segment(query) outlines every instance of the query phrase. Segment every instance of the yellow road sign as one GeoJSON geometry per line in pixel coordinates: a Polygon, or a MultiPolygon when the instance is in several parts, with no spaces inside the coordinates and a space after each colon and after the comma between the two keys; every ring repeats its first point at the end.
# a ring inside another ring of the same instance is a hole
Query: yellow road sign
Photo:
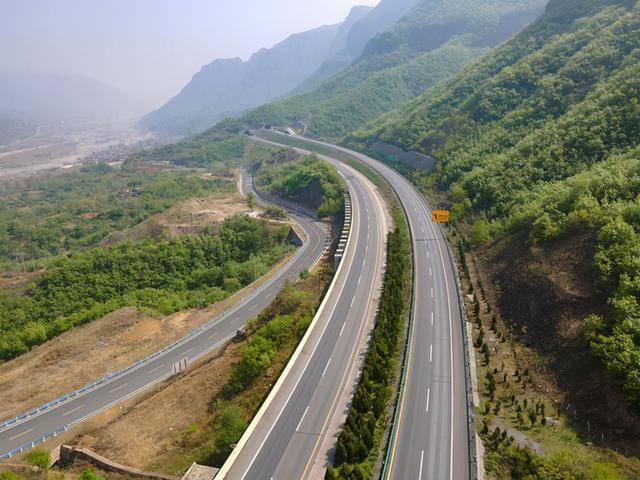
{"type": "Polygon", "coordinates": [[[435,210],[433,211],[432,212],[432,219],[434,222],[441,223],[445,223],[450,221],[450,212],[446,210],[435,210]]]}

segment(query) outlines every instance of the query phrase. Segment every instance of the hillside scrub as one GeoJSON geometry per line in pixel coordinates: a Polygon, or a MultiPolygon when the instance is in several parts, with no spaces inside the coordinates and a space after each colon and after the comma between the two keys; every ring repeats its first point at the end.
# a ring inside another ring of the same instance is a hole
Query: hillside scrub
{"type": "Polygon", "coordinates": [[[221,167],[225,170],[237,166],[244,157],[246,145],[246,138],[242,135],[234,135],[212,131],[208,131],[181,141],[154,149],[138,153],[127,160],[127,165],[136,165],[151,162],[168,162],[175,165],[193,167],[221,167]]]}
{"type": "Polygon", "coordinates": [[[226,192],[235,190],[235,183],[222,179],[203,178],[201,173],[184,171],[148,173],[129,169],[120,169],[101,164],[83,166],[78,171],[45,177],[36,176],[15,185],[5,187],[0,193],[0,269],[17,268],[14,254],[23,253],[26,268],[30,270],[36,268],[42,260],[71,251],[94,246],[114,231],[120,231],[135,225],[187,198],[205,196],[214,192],[226,192]]]}
{"type": "Polygon", "coordinates": [[[320,160],[317,155],[313,154],[304,158],[284,163],[264,164],[257,171],[257,185],[270,193],[301,204],[317,211],[318,217],[322,218],[336,215],[342,211],[344,203],[343,195],[346,191],[346,185],[333,166],[326,162],[320,160]]]}
{"type": "Polygon", "coordinates": [[[449,193],[455,217],[476,225],[473,236],[479,245],[511,235],[525,234],[532,244],[565,240],[587,233],[594,239],[593,278],[608,309],[606,316],[599,312],[584,322],[583,332],[594,353],[619,382],[631,405],[640,408],[640,337],[636,326],[640,317],[639,211],[640,131],[640,2],[628,0],[595,0],[588,2],[551,1],[544,16],[479,62],[421,96],[396,113],[390,115],[351,137],[352,142],[367,142],[377,138],[431,154],[439,159],[435,173],[426,181],[449,193]]]}
{"type": "Polygon", "coordinates": [[[327,471],[326,479],[347,479],[370,478],[372,474],[386,422],[387,405],[391,396],[392,384],[396,370],[400,341],[403,332],[409,284],[410,257],[408,232],[401,212],[396,208],[393,213],[397,225],[395,230],[387,235],[387,261],[378,314],[360,379],[342,431],[339,435],[332,466],[327,471]]]}
{"type": "Polygon", "coordinates": [[[86,323],[125,306],[131,306],[166,315],[182,309],[202,307],[220,300],[252,282],[265,273],[292,247],[286,244],[287,227],[274,226],[263,221],[236,215],[226,220],[218,230],[207,230],[200,236],[188,235],[172,238],[145,239],[139,242],[123,242],[108,248],[97,248],[75,253],[57,260],[20,295],[0,294],[0,362],[15,357],[75,326],[86,323]]]}
{"type": "Polygon", "coordinates": [[[416,2],[411,11],[392,26],[369,40],[362,55],[351,65],[306,91],[277,100],[250,111],[236,120],[223,122],[219,125],[237,131],[245,126],[260,127],[267,125],[292,125],[299,121],[306,125],[305,133],[322,138],[340,138],[369,121],[404,104],[453,74],[486,52],[487,48],[501,42],[541,13],[545,2],[541,0],[528,1],[511,0],[421,0],[416,2]]]}

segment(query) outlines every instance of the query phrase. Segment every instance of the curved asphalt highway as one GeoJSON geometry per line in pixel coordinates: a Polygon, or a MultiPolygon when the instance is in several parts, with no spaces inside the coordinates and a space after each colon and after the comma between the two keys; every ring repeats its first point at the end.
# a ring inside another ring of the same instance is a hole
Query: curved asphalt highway
{"type": "Polygon", "coordinates": [[[440,228],[432,222],[430,208],[423,197],[406,178],[390,167],[363,154],[330,144],[313,142],[347,154],[378,172],[394,189],[407,214],[413,242],[415,276],[414,286],[413,325],[408,354],[406,380],[401,396],[397,426],[392,439],[391,453],[385,479],[409,480],[446,479],[457,480],[470,479],[470,447],[463,329],[464,325],[460,313],[455,268],[448,254],[447,245],[440,228]]]}
{"type": "MultiPolygon", "coordinates": [[[[63,403],[27,418],[0,431],[0,458],[17,448],[39,441],[46,435],[74,425],[170,377],[175,363],[186,359],[190,364],[220,346],[233,337],[238,329],[270,304],[287,280],[295,280],[303,269],[310,269],[323,254],[327,241],[326,230],[322,224],[292,211],[290,215],[305,233],[307,239],[285,266],[277,274],[222,315],[214,319],[198,333],[184,339],[174,347],[165,351],[139,366],[120,375],[63,403]]],[[[246,192],[251,185],[243,185],[246,192]]]]}
{"type": "Polygon", "coordinates": [[[360,173],[338,162],[337,167],[348,183],[352,201],[352,226],[346,254],[341,263],[333,284],[300,346],[280,379],[282,384],[275,387],[234,452],[216,478],[239,479],[282,479],[317,478],[326,467],[327,445],[331,446],[335,440],[332,425],[337,417],[343,415],[362,358],[358,354],[372,326],[376,311],[384,264],[387,223],[383,201],[373,184],[360,173]]]}

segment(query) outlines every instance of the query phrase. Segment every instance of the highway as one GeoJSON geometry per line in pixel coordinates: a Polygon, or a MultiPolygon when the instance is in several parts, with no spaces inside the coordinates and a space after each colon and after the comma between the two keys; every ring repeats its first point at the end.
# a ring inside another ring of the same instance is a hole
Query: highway
{"type": "Polygon", "coordinates": [[[313,141],[318,144],[346,154],[367,165],[380,174],[395,191],[407,215],[413,243],[414,261],[414,285],[413,326],[409,344],[405,383],[401,393],[397,425],[393,433],[385,479],[407,480],[448,479],[457,480],[470,478],[470,437],[468,424],[467,387],[463,330],[464,326],[460,311],[455,268],[449,256],[446,242],[440,229],[431,219],[431,210],[424,198],[406,178],[385,164],[360,153],[339,146],[313,141]]]}
{"type": "Polygon", "coordinates": [[[335,442],[356,382],[368,335],[373,326],[384,268],[385,246],[389,222],[383,199],[374,185],[360,173],[342,163],[334,162],[348,183],[352,202],[352,227],[346,254],[339,267],[330,289],[314,320],[279,380],[230,457],[216,477],[231,479],[279,479],[322,478],[326,469],[327,455],[335,442]]]}
{"type": "MultiPolygon", "coordinates": [[[[328,236],[324,224],[290,211],[290,216],[304,232],[306,240],[284,267],[262,285],[242,299],[233,307],[172,347],[156,355],[136,367],[68,400],[0,430],[0,458],[20,447],[28,446],[53,432],[64,430],[172,376],[175,363],[186,360],[190,364],[230,340],[248,320],[255,317],[272,302],[287,280],[295,280],[303,269],[309,269],[315,265],[325,249],[328,236]]],[[[243,184],[243,191],[247,191],[252,186],[243,184]]]]}

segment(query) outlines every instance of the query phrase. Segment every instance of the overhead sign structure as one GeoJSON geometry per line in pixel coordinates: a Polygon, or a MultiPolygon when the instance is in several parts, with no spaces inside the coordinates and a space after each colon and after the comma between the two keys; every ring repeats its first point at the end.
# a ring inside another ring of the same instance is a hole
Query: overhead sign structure
{"type": "Polygon", "coordinates": [[[447,210],[436,210],[432,211],[432,219],[434,222],[441,223],[446,223],[450,221],[451,216],[449,211],[447,210]]]}

